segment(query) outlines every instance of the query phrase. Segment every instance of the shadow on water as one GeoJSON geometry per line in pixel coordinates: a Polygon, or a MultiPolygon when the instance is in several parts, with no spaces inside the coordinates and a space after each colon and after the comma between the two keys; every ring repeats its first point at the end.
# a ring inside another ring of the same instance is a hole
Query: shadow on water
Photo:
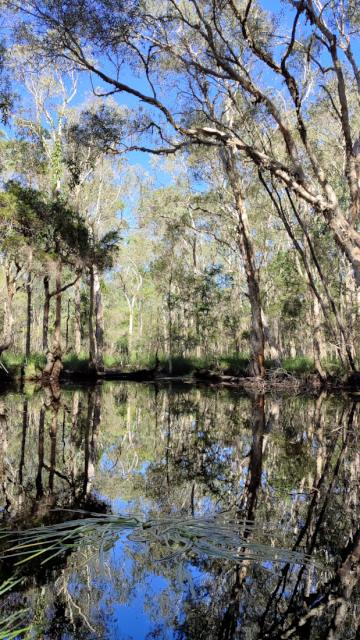
{"type": "Polygon", "coordinates": [[[89,639],[140,639],[213,640],[283,638],[345,640],[357,637],[359,615],[360,539],[358,502],[360,458],[358,444],[359,406],[345,398],[248,396],[226,390],[138,385],[131,383],[105,383],[94,387],[30,390],[21,395],[11,390],[0,397],[0,484],[3,519],[1,546],[2,597],[0,618],[7,621],[0,631],[0,638],[89,639]],[[11,637],[10,629],[25,629],[11,637]]]}

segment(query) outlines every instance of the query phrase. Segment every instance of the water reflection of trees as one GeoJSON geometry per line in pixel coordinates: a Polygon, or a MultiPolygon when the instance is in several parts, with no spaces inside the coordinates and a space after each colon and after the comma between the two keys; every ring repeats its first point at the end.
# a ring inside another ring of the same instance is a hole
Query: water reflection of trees
{"type": "Polygon", "coordinates": [[[98,454],[97,449],[97,441],[101,416],[101,397],[100,388],[96,387],[85,392],[61,393],[60,390],[46,388],[29,398],[14,393],[3,400],[0,418],[0,440],[2,467],[0,471],[2,479],[2,501],[8,516],[18,516],[24,519],[31,517],[43,518],[56,506],[71,506],[84,503],[89,496],[98,454]]]}
{"type": "Polygon", "coordinates": [[[33,607],[52,618],[45,637],[93,638],[101,629],[105,636],[106,622],[101,617],[104,588],[98,588],[100,578],[106,586],[106,605],[110,610],[118,603],[130,603],[139,584],[145,583],[152,574],[164,577],[167,581],[160,597],[146,598],[147,615],[153,620],[153,633],[165,638],[165,628],[173,628],[179,640],[202,638],[323,638],[347,640],[356,636],[359,594],[359,554],[358,487],[359,461],[358,437],[359,407],[345,399],[249,397],[223,391],[177,388],[168,389],[133,385],[106,385],[84,390],[64,390],[58,395],[41,392],[32,397],[6,396],[0,407],[0,473],[5,511],[18,518],[31,517],[38,519],[54,518],[53,506],[105,508],[101,500],[123,499],[128,511],[146,512],[147,517],[174,514],[195,515],[225,512],[244,538],[243,556],[250,542],[302,550],[316,559],[316,565],[293,566],[255,563],[245,558],[238,563],[190,554],[185,561],[156,562],[164,550],[130,543],[126,564],[113,557],[85,562],[84,551],[70,555],[46,580],[46,596],[34,579],[25,585],[33,607]],[[46,597],[46,607],[39,607],[39,599],[46,597]]]}

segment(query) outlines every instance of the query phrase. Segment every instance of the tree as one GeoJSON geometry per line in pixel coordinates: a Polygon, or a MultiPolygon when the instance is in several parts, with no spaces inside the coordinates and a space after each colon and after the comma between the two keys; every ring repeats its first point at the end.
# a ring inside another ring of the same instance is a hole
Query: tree
{"type": "Polygon", "coordinates": [[[286,16],[285,37],[279,42],[270,17],[261,7],[250,0],[243,6],[232,0],[223,5],[215,0],[181,2],[170,0],[159,9],[151,0],[110,9],[107,2],[84,1],[82,13],[60,1],[29,2],[22,14],[30,46],[52,57],[64,57],[98,77],[107,88],[101,93],[114,95],[126,92],[148,106],[150,112],[142,117],[138,131],[142,133],[155,132],[155,147],[145,143],[127,144],[128,148],[139,148],[157,153],[172,153],[183,146],[198,145],[228,147],[273,178],[281,188],[289,188],[294,197],[309,204],[322,218],[337,244],[351,264],[358,286],[360,282],[360,237],[355,225],[359,215],[359,142],[356,137],[356,117],[352,116],[351,92],[360,91],[360,75],[353,46],[358,34],[351,2],[338,3],[333,0],[321,9],[310,0],[297,3],[288,2],[286,16]],[[327,155],[319,145],[324,130],[312,131],[311,115],[318,104],[325,102],[338,125],[343,163],[343,184],[347,185],[344,199],[328,167],[327,155]],[[142,76],[150,92],[121,81],[120,69],[125,56],[142,76]],[[108,52],[113,65],[104,67],[89,54],[90,49],[95,54],[108,52]],[[202,122],[187,121],[190,105],[202,122]],[[298,71],[299,66],[306,71],[301,77],[298,71]],[[123,54],[114,58],[113,51],[123,54]]]}

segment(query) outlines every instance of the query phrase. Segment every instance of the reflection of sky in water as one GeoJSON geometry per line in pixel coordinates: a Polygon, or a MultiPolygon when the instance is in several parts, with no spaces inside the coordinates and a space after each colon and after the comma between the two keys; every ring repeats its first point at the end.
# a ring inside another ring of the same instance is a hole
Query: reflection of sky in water
{"type": "MultiPolygon", "coordinates": [[[[90,565],[90,571],[93,576],[90,586],[91,592],[100,594],[99,599],[95,597],[91,609],[90,623],[95,627],[99,624],[106,634],[93,637],[99,640],[144,640],[148,637],[170,640],[176,637],[172,624],[183,620],[182,611],[182,601],[190,593],[194,593],[195,585],[199,585],[206,579],[207,574],[191,564],[184,558],[172,565],[172,575],[177,587],[161,574],[168,569],[167,562],[154,561],[154,558],[147,557],[148,550],[146,546],[129,540],[126,534],[122,534],[112,549],[104,554],[100,564],[100,571],[95,572],[92,561],[90,565]],[[137,580],[139,553],[142,559],[140,576],[137,580]],[[161,605],[163,597],[165,605],[163,610],[161,605]],[[152,569],[145,566],[148,561],[152,569]]],[[[78,580],[77,574],[73,574],[72,578],[69,582],[69,590],[73,598],[79,597],[80,592],[89,588],[85,583],[78,580]]],[[[63,640],[67,640],[67,636],[63,636],[63,640]]]]}
{"type": "MultiPolygon", "coordinates": [[[[138,516],[142,520],[161,519],[171,515],[207,517],[222,511],[228,513],[238,505],[241,517],[249,512],[248,519],[255,523],[249,527],[248,545],[240,546],[247,552],[252,544],[291,549],[307,524],[308,504],[311,508],[311,526],[315,527],[325,499],[329,503],[315,553],[320,557],[337,553],[346,537],[347,518],[352,516],[344,501],[337,499],[352,483],[351,464],[356,442],[351,440],[344,456],[347,466],[341,467],[338,478],[331,480],[337,454],[331,454],[332,441],[325,428],[334,424],[332,404],[324,406],[324,425],[321,443],[313,425],[314,406],[284,401],[285,414],[280,413],[279,423],[257,449],[256,431],[251,430],[251,412],[254,408],[247,399],[241,398],[234,414],[234,425],[227,412],[232,396],[205,395],[197,391],[185,392],[185,398],[160,396],[157,431],[154,426],[152,396],[148,396],[146,388],[129,386],[129,402],[132,432],[120,437],[124,425],[118,425],[111,394],[103,396],[102,419],[92,445],[91,431],[88,439],[90,458],[88,471],[92,481],[88,486],[91,510],[107,507],[113,514],[138,516]],[[330,469],[313,506],[313,487],[319,468],[330,469]],[[169,439],[167,406],[174,406],[169,439]],[[200,417],[196,421],[189,410],[190,399],[193,404],[200,417]],[[245,500],[251,488],[255,502],[245,500]],[[250,484],[249,467],[256,483],[250,484]],[[235,418],[245,412],[245,418],[238,422],[235,418]],[[252,451],[258,452],[254,459],[250,466],[252,451]],[[328,467],[320,466],[328,459],[328,467]],[[329,546],[325,546],[329,530],[329,546]]],[[[71,579],[67,586],[73,601],[73,631],[63,629],[56,640],[172,640],[178,637],[198,638],[191,635],[179,637],[177,630],[197,618],[202,632],[218,602],[221,616],[231,595],[234,561],[199,553],[193,549],[175,558],[159,561],[159,555],[170,556],[179,549],[178,540],[159,543],[134,541],[129,532],[120,534],[112,549],[89,561],[87,576],[84,549],[78,549],[67,557],[63,575],[71,579]],[[96,633],[89,630],[77,607],[82,607],[96,633]]],[[[76,439],[73,438],[72,414],[64,412],[64,425],[59,424],[56,467],[65,477],[74,472],[75,490],[80,493],[83,483],[85,441],[89,396],[88,391],[81,399],[76,439]],[[66,437],[62,450],[62,427],[66,437]]],[[[239,601],[240,621],[248,624],[255,609],[260,609],[275,587],[283,562],[273,559],[280,556],[269,554],[248,565],[242,596],[248,604],[239,601]]],[[[37,436],[40,405],[35,397],[25,444],[24,485],[35,488],[38,459],[34,454],[33,435],[37,436]]],[[[61,590],[62,577],[56,569],[54,579],[46,584],[48,619],[47,630],[57,614],[65,626],[70,623],[69,606],[65,612],[66,592],[61,590]]],[[[23,404],[17,400],[18,406],[9,411],[9,435],[12,427],[18,438],[9,438],[7,457],[16,470],[21,456],[21,431],[23,404]]],[[[302,565],[292,563],[286,586],[281,589],[281,601],[289,600],[302,565]]],[[[323,580],[321,569],[314,567],[305,589],[314,594],[321,590],[319,576],[323,580]]],[[[48,409],[45,427],[45,464],[51,459],[51,443],[47,435],[52,415],[48,409]]],[[[39,503],[46,511],[49,481],[47,463],[42,475],[45,497],[39,503]]],[[[30,590],[29,606],[33,612],[39,604],[30,590]]],[[[61,475],[55,477],[55,490],[64,492],[61,475]]],[[[65,492],[60,494],[60,504],[66,504],[65,492]]],[[[55,640],[51,631],[43,639],[55,640]]],[[[15,606],[12,596],[7,613],[15,606]]],[[[33,593],[39,594],[41,586],[37,585],[33,593]]],[[[211,632],[204,638],[213,639],[211,632]]]]}
{"type": "MultiPolygon", "coordinates": [[[[109,453],[104,452],[100,460],[99,464],[99,468],[101,472],[106,473],[114,473],[114,475],[120,476],[129,475],[128,473],[124,474],[120,468],[119,469],[118,459],[112,460],[108,454],[115,448],[109,448],[109,453]]],[[[149,461],[144,461],[138,466],[130,472],[133,474],[145,475],[151,462],[149,461]]]]}
{"type": "MultiPolygon", "coordinates": [[[[207,573],[193,565],[184,557],[178,557],[176,561],[177,569],[173,572],[176,577],[176,587],[162,575],[167,569],[167,561],[155,561],[158,574],[146,568],[146,557],[149,552],[148,546],[141,543],[134,543],[128,539],[128,533],[123,533],[110,552],[106,552],[102,560],[103,568],[100,576],[94,578],[92,585],[101,591],[102,595],[97,604],[93,619],[102,621],[105,632],[104,640],[145,640],[148,636],[165,640],[171,640],[177,636],[172,626],[175,617],[179,623],[182,617],[182,600],[206,579],[207,573]],[[172,605],[168,610],[168,617],[164,616],[160,605],[162,597],[170,599],[172,605]],[[133,579],[137,574],[136,560],[132,556],[140,551],[141,557],[140,561],[141,580],[133,579]],[[124,590],[120,588],[123,580],[124,590]],[[125,597],[125,602],[120,601],[125,597]],[[129,591],[127,585],[131,585],[129,591]]],[[[110,501],[107,497],[96,491],[98,499],[109,503],[112,513],[126,514],[135,513],[145,520],[150,514],[154,504],[145,498],[136,501],[124,499],[120,496],[110,501]]],[[[205,515],[214,511],[214,501],[207,496],[197,501],[197,514],[205,515]]],[[[146,461],[141,464],[136,473],[144,474],[151,463],[146,461]]],[[[105,453],[100,462],[102,469],[106,469],[109,460],[105,453]]],[[[149,561],[154,562],[153,556],[149,561]]]]}

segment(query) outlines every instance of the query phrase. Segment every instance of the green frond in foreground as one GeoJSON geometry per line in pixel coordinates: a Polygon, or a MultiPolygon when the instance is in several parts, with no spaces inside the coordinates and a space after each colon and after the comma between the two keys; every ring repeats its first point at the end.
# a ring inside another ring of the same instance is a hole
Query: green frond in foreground
{"type": "MultiPolygon", "coordinates": [[[[23,609],[0,620],[0,640],[15,640],[31,630],[31,626],[22,626],[22,621],[28,610],[27,609],[23,609]]],[[[20,581],[20,580],[9,579],[4,581],[0,585],[0,596],[2,596],[13,589],[20,581]]]]}
{"type": "MultiPolygon", "coordinates": [[[[127,533],[130,540],[148,545],[152,553],[156,552],[158,561],[166,561],[185,554],[219,558],[238,563],[244,560],[263,562],[298,564],[315,564],[311,558],[303,552],[250,541],[256,532],[255,523],[247,521],[233,523],[216,518],[188,518],[172,517],[143,521],[140,517],[90,513],[78,511],[79,518],[52,525],[36,527],[21,531],[0,530],[0,538],[2,545],[0,560],[12,563],[16,567],[32,561],[37,561],[44,564],[59,556],[75,551],[84,546],[95,550],[99,555],[112,548],[122,534],[127,533]]],[[[0,621],[0,640],[15,640],[28,632],[31,628],[20,624],[28,610],[23,610],[0,621]]],[[[0,585],[0,596],[13,589],[20,580],[9,579],[0,585]]]]}
{"type": "Polygon", "coordinates": [[[75,550],[81,546],[92,546],[101,553],[113,547],[120,535],[125,532],[130,532],[129,538],[134,541],[157,546],[159,561],[189,552],[198,555],[205,555],[237,562],[247,559],[258,561],[282,562],[294,564],[306,564],[312,560],[301,551],[295,551],[270,545],[251,542],[249,535],[253,527],[253,523],[224,523],[218,518],[180,518],[172,517],[155,520],[142,521],[140,517],[105,514],[86,514],[85,517],[47,526],[33,528],[18,532],[0,531],[0,535],[6,541],[0,556],[0,560],[14,560],[14,564],[18,566],[35,559],[44,564],[58,556],[75,550]]]}

